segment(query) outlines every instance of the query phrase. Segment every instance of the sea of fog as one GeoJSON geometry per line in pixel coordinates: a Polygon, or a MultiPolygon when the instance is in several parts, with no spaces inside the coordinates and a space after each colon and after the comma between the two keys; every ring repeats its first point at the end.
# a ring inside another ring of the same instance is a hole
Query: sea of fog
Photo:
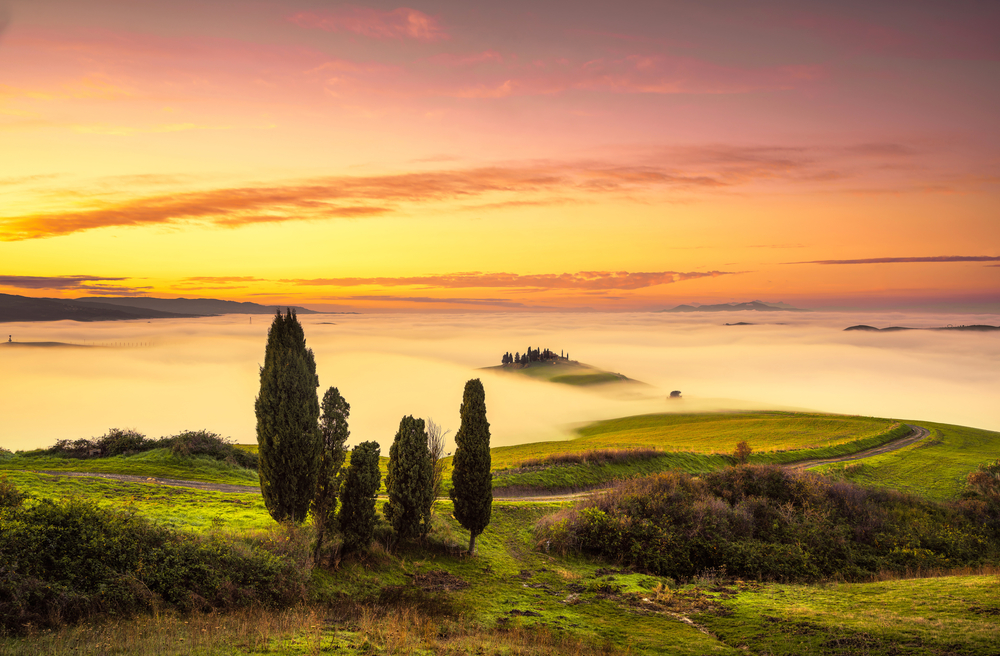
{"type": "MultiPolygon", "coordinates": [[[[644,413],[758,409],[796,409],[944,422],[1000,431],[1000,333],[914,331],[890,333],[845,332],[843,328],[857,323],[922,327],[1000,323],[999,315],[958,315],[842,313],[748,313],[712,314],[439,314],[301,315],[309,347],[315,350],[321,389],[336,385],[351,405],[351,443],[376,439],[386,452],[402,416],[432,418],[455,434],[464,381],[479,376],[485,385],[493,446],[572,437],[573,427],[593,420],[644,413]],[[571,358],[650,384],[622,396],[476,370],[499,363],[503,352],[524,352],[529,346],[567,351],[571,358]],[[682,400],[666,400],[671,390],[681,390],[682,400]],[[756,325],[725,326],[742,320],[756,325]]],[[[79,323],[71,321],[3,324],[4,339],[96,345],[89,348],[0,347],[0,446],[13,450],[48,446],[56,440],[98,436],[111,427],[134,428],[151,437],[204,428],[244,443],[255,443],[254,405],[270,316],[231,315],[203,319],[79,323]]]]}

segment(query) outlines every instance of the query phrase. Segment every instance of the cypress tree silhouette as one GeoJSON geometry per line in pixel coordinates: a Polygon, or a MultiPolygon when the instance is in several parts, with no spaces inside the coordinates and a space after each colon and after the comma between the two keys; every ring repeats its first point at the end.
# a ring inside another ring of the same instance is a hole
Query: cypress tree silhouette
{"type": "Polygon", "coordinates": [[[268,332],[264,363],[260,370],[260,390],[255,402],[261,490],[267,510],[276,521],[290,520],[297,523],[304,521],[314,496],[322,450],[318,424],[319,404],[316,389],[318,385],[315,360],[311,349],[307,349],[303,330],[293,310],[282,316],[279,309],[268,332]]]}
{"type": "Polygon", "coordinates": [[[321,405],[320,431],[322,442],[322,451],[315,496],[312,507],[313,521],[316,531],[315,556],[318,557],[324,538],[335,518],[343,475],[342,467],[346,456],[346,444],[349,436],[348,421],[350,406],[335,387],[331,387],[325,392],[321,405]]]}
{"type": "Polygon", "coordinates": [[[373,537],[376,518],[376,497],[381,478],[379,467],[380,446],[374,440],[358,444],[351,453],[350,462],[346,472],[338,520],[343,538],[343,549],[345,553],[368,547],[373,537]]]}
{"type": "Polygon", "coordinates": [[[485,392],[480,379],[472,379],[466,383],[460,413],[461,423],[455,438],[456,449],[453,461],[452,488],[450,495],[454,503],[454,516],[464,528],[470,531],[469,555],[475,554],[475,540],[490,523],[492,503],[492,486],[489,424],[486,417],[485,392]]]}
{"type": "Polygon", "coordinates": [[[383,510],[386,518],[393,527],[399,541],[426,534],[429,527],[430,512],[433,501],[433,472],[424,420],[407,416],[402,418],[390,451],[386,482],[388,501],[383,510]]]}

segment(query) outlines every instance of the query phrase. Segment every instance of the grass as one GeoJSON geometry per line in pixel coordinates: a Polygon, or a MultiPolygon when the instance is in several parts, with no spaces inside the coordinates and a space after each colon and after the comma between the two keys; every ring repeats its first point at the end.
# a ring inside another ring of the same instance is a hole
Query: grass
{"type": "MultiPolygon", "coordinates": [[[[733,654],[745,652],[782,654],[909,653],[990,653],[1000,629],[996,576],[958,576],[852,584],[790,585],[726,582],[707,573],[693,585],[678,586],[670,579],[607,569],[607,565],[578,556],[559,557],[534,542],[533,523],[559,505],[495,501],[492,523],[478,540],[479,554],[473,559],[460,554],[469,537],[451,516],[451,502],[438,501],[432,539],[391,554],[379,546],[369,555],[341,560],[335,570],[314,570],[314,601],[306,606],[280,611],[252,610],[223,615],[179,615],[167,612],[138,619],[105,621],[15,640],[0,638],[0,653],[275,654],[361,653],[382,654],[733,654]],[[438,579],[457,587],[443,591],[425,583],[438,579]],[[709,631],[711,636],[680,620],[683,615],[709,631]]],[[[736,415],[670,415],[599,422],[581,430],[576,440],[494,449],[494,469],[525,459],[604,448],[652,447],[665,449],[664,457],[625,464],[624,476],[638,467],[678,467],[693,472],[725,467],[732,440],[748,439],[761,459],[801,449],[830,449],[880,437],[892,424],[891,420],[783,413],[744,413],[736,415]],[[699,431],[717,439],[702,442],[699,431]]],[[[129,505],[150,518],[192,530],[242,531],[273,525],[258,495],[214,493],[162,486],[9,471],[7,478],[36,497],[84,497],[109,505],[129,505]]],[[[927,488],[933,496],[950,495],[964,475],[1000,447],[1000,434],[921,422],[935,432],[931,442],[874,459],[870,475],[875,482],[911,481],[910,490],[927,488]],[[921,464],[906,468],[892,458],[911,451],[921,464]]],[[[552,477],[556,486],[577,464],[523,474],[552,477]]],[[[181,464],[172,478],[190,478],[195,468],[181,464]]],[[[145,463],[156,476],[166,476],[156,463],[145,463]]],[[[101,462],[72,460],[70,469],[101,462]]],[[[4,469],[26,469],[11,466],[14,456],[0,462],[4,469]]]]}
{"type": "Polygon", "coordinates": [[[152,520],[177,528],[200,531],[224,527],[229,530],[244,530],[264,528],[273,524],[260,495],[255,493],[227,493],[202,491],[188,488],[142,483],[130,483],[94,477],[71,477],[30,472],[11,471],[1,474],[20,489],[27,491],[35,498],[63,499],[73,497],[93,501],[102,506],[133,507],[152,520]]]}
{"type": "Polygon", "coordinates": [[[954,498],[962,492],[967,474],[983,462],[1000,459],[1000,433],[974,428],[920,421],[914,422],[931,430],[931,437],[903,449],[855,463],[819,466],[815,470],[828,475],[841,476],[860,484],[892,488],[941,500],[954,498]]]}
{"type": "Polygon", "coordinates": [[[216,483],[255,486],[259,484],[258,472],[225,463],[206,456],[182,456],[174,454],[168,449],[162,448],[131,455],[114,456],[105,458],[82,459],[53,456],[13,454],[0,459],[0,470],[34,470],[121,474],[136,476],[169,478],[216,483]]]}
{"type": "Polygon", "coordinates": [[[1000,576],[952,576],[855,584],[799,585],[749,585],[740,590],[730,599],[721,602],[722,613],[702,613],[692,617],[729,645],[768,654],[995,654],[1000,633],[1000,606],[997,601],[996,590],[1000,576]]]}
{"type": "Polygon", "coordinates": [[[696,474],[731,465],[730,455],[739,441],[748,441],[754,451],[750,462],[779,464],[810,458],[823,458],[849,454],[883,444],[907,431],[891,419],[820,414],[779,412],[753,412],[749,413],[666,414],[643,415],[596,422],[578,429],[576,439],[496,448],[492,450],[492,464],[495,472],[494,487],[506,494],[543,490],[556,491],[582,490],[606,484],[616,479],[672,469],[696,474]],[[607,464],[592,462],[557,466],[525,471],[523,463],[555,458],[567,454],[599,450],[648,449],[662,450],[662,456],[655,458],[607,464]]]}

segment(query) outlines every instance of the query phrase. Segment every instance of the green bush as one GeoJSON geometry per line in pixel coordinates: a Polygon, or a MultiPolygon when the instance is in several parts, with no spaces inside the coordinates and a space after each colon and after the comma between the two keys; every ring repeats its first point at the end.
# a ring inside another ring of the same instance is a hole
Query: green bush
{"type": "Polygon", "coordinates": [[[11,508],[18,508],[29,495],[20,491],[4,477],[0,477],[0,509],[11,508]]]}
{"type": "Polygon", "coordinates": [[[218,434],[205,430],[185,431],[174,436],[162,438],[163,446],[169,446],[174,455],[185,456],[206,455],[218,460],[247,469],[257,469],[259,460],[257,454],[240,449],[218,434]]]}
{"type": "Polygon", "coordinates": [[[253,536],[237,538],[225,535],[196,536],[157,526],[130,512],[103,508],[78,500],[59,502],[44,500],[37,503],[0,509],[0,634],[17,634],[29,627],[52,627],[102,614],[128,615],[165,605],[183,610],[212,610],[251,605],[277,606],[294,603],[305,598],[308,551],[308,539],[293,541],[285,537],[253,536]]]}
{"type": "Polygon", "coordinates": [[[865,489],[843,481],[832,481],[813,474],[795,473],[776,466],[739,466],[695,477],[681,473],[667,472],[618,484],[611,492],[544,519],[537,528],[540,545],[562,551],[577,550],[666,576],[689,579],[706,570],[723,568],[732,575],[763,579],[810,581],[823,578],[860,579],[885,570],[898,572],[994,563],[1000,560],[1000,540],[976,512],[990,513],[985,503],[978,506],[935,503],[889,491],[865,489]]]}

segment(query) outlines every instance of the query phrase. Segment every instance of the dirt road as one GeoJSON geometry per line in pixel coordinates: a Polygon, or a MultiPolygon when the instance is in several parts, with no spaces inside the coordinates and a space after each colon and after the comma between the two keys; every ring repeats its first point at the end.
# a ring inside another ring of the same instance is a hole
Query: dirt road
{"type": "Polygon", "coordinates": [[[880,446],[853,454],[831,458],[804,460],[786,465],[789,469],[802,470],[824,464],[843,463],[867,458],[898,450],[928,437],[931,432],[927,429],[919,426],[907,424],[911,431],[908,435],[880,446]]]}

